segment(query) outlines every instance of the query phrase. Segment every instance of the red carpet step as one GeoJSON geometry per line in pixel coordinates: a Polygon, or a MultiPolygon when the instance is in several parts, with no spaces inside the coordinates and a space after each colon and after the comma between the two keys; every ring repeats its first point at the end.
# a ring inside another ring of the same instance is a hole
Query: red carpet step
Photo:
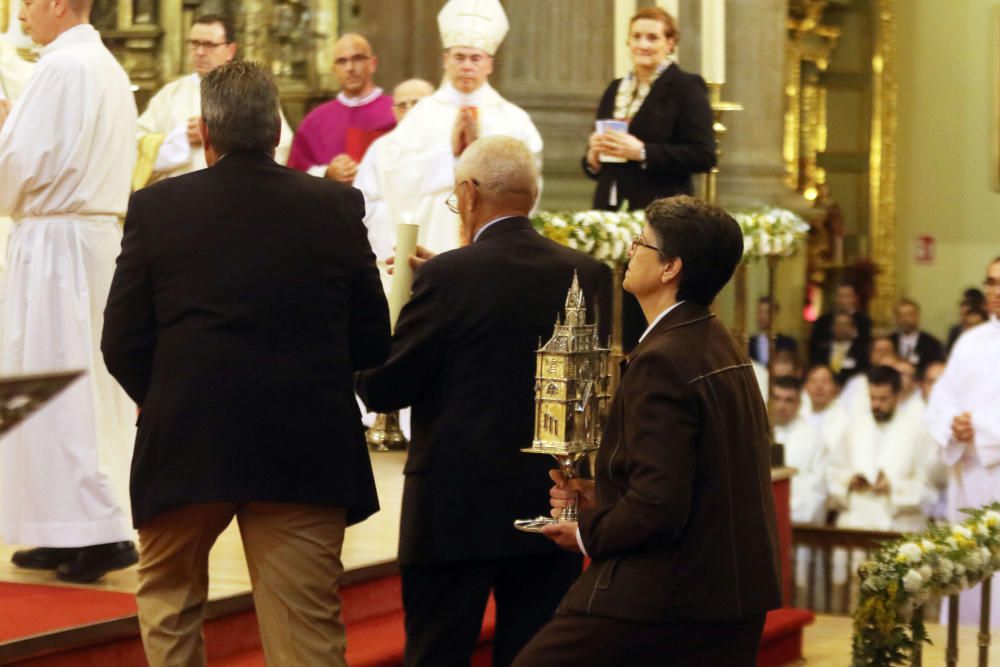
{"type": "MultiPolygon", "coordinates": [[[[19,610],[0,618],[0,630],[8,641],[0,644],[0,663],[36,667],[146,667],[135,617],[121,619],[135,613],[134,598],[130,595],[72,588],[0,584],[0,608],[19,610]],[[39,636],[46,631],[74,624],[94,622],[91,626],[39,636]],[[30,634],[36,636],[11,642],[11,638],[30,634]]],[[[353,667],[397,667],[401,664],[404,639],[400,584],[394,563],[349,573],[342,589],[343,612],[348,634],[348,663],[353,667]]],[[[205,630],[208,658],[210,667],[264,667],[257,623],[249,594],[210,602],[205,630]]],[[[794,662],[802,656],[802,629],[813,621],[813,613],[804,610],[782,609],[768,614],[756,667],[780,667],[794,662]]],[[[491,599],[473,667],[489,667],[495,610],[491,599]]]]}
{"type": "Polygon", "coordinates": [[[0,643],[52,631],[136,614],[135,597],[129,594],[63,586],[30,585],[0,582],[0,608],[6,611],[0,615],[0,643]]]}

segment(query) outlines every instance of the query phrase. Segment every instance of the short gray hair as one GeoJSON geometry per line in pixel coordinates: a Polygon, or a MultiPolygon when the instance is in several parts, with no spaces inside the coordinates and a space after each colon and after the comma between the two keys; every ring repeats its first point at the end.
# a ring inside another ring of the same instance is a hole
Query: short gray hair
{"type": "Polygon", "coordinates": [[[537,197],[539,174],[536,158],[522,141],[508,136],[497,135],[477,139],[464,151],[456,167],[456,180],[476,180],[480,191],[490,192],[500,197],[518,195],[531,198],[533,204],[537,197]]]}
{"type": "Polygon", "coordinates": [[[212,145],[220,155],[240,151],[254,151],[273,152],[279,124],[279,106],[277,86],[268,69],[256,63],[247,61],[234,61],[218,67],[206,75],[201,82],[201,94],[202,116],[208,128],[212,145]]]}

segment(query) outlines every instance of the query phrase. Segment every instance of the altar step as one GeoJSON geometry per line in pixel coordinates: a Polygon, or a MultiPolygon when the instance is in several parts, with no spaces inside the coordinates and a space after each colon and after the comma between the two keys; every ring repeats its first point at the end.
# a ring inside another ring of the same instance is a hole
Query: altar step
{"type": "MultiPolygon", "coordinates": [[[[404,633],[400,581],[396,563],[385,563],[347,572],[342,588],[343,615],[348,635],[348,663],[353,667],[397,667],[402,664],[404,633]]],[[[26,638],[17,646],[4,647],[9,650],[0,657],[0,663],[36,667],[142,667],[146,665],[135,616],[26,638]]],[[[265,667],[250,593],[210,602],[205,625],[206,648],[209,667],[265,667]]],[[[757,663],[757,667],[777,667],[793,663],[802,658],[802,629],[813,621],[813,612],[795,609],[781,609],[768,614],[757,663]]],[[[494,633],[495,611],[491,598],[472,667],[489,667],[491,663],[491,643],[494,633]]]]}

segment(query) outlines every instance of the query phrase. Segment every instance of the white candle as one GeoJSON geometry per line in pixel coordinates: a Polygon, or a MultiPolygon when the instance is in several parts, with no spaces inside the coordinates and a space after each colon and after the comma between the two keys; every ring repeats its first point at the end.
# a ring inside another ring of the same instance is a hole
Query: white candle
{"type": "Polygon", "coordinates": [[[397,239],[395,251],[392,280],[389,298],[390,324],[393,331],[401,309],[410,298],[412,287],[412,271],[409,261],[409,257],[415,254],[419,225],[411,222],[412,215],[404,213],[402,217],[404,221],[397,224],[397,239]]]}
{"type": "Polygon", "coordinates": [[[710,83],[725,83],[725,0],[702,0],[701,6],[702,10],[701,18],[702,38],[702,76],[710,83]]]}

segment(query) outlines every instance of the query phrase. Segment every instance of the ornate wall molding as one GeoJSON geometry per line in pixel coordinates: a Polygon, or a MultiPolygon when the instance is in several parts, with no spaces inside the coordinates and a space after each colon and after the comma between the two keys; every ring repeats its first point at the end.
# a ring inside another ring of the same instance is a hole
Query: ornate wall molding
{"type": "Polygon", "coordinates": [[[873,53],[873,97],[870,156],[870,219],[871,257],[879,269],[875,279],[875,293],[870,308],[873,319],[878,323],[891,322],[892,309],[896,294],[896,192],[895,188],[896,166],[896,140],[898,129],[897,101],[898,97],[898,80],[896,68],[897,50],[897,19],[894,0],[878,0],[873,3],[875,34],[875,47],[873,53]]]}

